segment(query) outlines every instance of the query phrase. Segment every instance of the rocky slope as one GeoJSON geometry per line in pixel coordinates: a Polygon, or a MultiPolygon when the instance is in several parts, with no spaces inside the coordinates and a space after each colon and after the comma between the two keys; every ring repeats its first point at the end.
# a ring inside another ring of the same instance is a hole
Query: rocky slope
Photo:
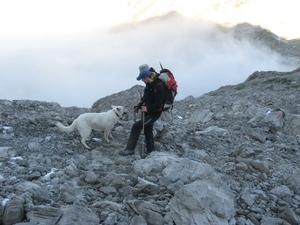
{"type": "Polygon", "coordinates": [[[124,121],[117,123],[112,132],[115,139],[108,143],[103,139],[103,134],[93,132],[89,144],[93,149],[88,151],[81,145],[79,133],[61,133],[54,125],[57,120],[68,125],[79,115],[85,112],[97,112],[109,110],[111,104],[124,106],[130,110],[140,96],[143,87],[139,85],[99,100],[90,108],[65,108],[56,103],[33,101],[14,101],[0,100],[0,127],[2,131],[0,135],[0,203],[0,220],[3,225],[14,224],[22,225],[49,224],[65,225],[70,224],[98,224],[165,225],[210,224],[269,225],[290,224],[295,225],[300,223],[300,147],[300,69],[289,72],[255,72],[243,83],[236,85],[228,85],[196,98],[192,96],[176,102],[173,111],[173,121],[166,123],[170,130],[161,143],[156,143],[156,151],[144,159],[140,159],[139,152],[143,148],[143,138],[141,137],[134,156],[123,157],[118,155],[118,151],[124,148],[133,122],[133,113],[124,121]]]}

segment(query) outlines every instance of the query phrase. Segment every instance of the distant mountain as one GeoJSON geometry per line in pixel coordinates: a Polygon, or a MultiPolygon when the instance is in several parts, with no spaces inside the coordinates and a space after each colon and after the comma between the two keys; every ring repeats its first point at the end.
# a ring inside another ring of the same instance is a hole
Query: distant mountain
{"type": "Polygon", "coordinates": [[[216,0],[206,1],[184,0],[166,0],[162,1],[152,0],[130,0],[128,3],[128,10],[129,18],[128,22],[139,22],[151,18],[163,16],[171,12],[177,12],[187,18],[200,19],[211,21],[224,26],[231,27],[241,23],[247,23],[267,29],[279,36],[286,39],[291,39],[300,38],[300,30],[298,25],[299,15],[296,10],[298,8],[297,1],[292,0],[288,0],[283,3],[281,1],[265,0],[216,0]]]}
{"type": "MultiPolygon", "coordinates": [[[[225,37],[232,37],[238,40],[245,40],[254,46],[267,51],[274,52],[280,55],[285,59],[287,63],[295,63],[300,65],[300,39],[287,40],[277,35],[269,30],[262,27],[258,25],[253,25],[249,23],[244,22],[231,27],[225,26],[218,24],[208,23],[214,28],[210,29],[206,29],[206,31],[211,38],[212,43],[217,42],[223,42],[225,37]]],[[[181,21],[185,19],[182,15],[175,11],[173,11],[161,16],[151,17],[142,21],[136,22],[134,24],[138,24],[145,25],[150,22],[156,22],[168,20],[172,21],[181,21]]],[[[199,25],[199,30],[201,30],[201,25],[206,23],[206,21],[201,20],[198,21],[199,25]]],[[[133,24],[126,24],[128,25],[123,25],[120,27],[129,27],[133,24]]],[[[194,31],[196,36],[197,34],[196,29],[194,31]]],[[[201,37],[198,38],[201,39],[201,37]]]]}
{"type": "Polygon", "coordinates": [[[288,0],[284,4],[270,0],[228,0],[224,1],[218,0],[205,1],[183,0],[166,0],[162,1],[152,0],[132,0],[128,2],[128,8],[130,16],[127,22],[131,23],[136,23],[169,18],[172,17],[182,17],[201,22],[208,22],[216,24],[217,30],[227,34],[233,35],[236,39],[249,41],[252,44],[267,51],[274,51],[284,57],[287,61],[292,62],[300,63],[300,30],[297,21],[298,14],[294,14],[297,2],[293,0],[288,0]]]}
{"type": "Polygon", "coordinates": [[[264,29],[259,26],[254,26],[250,24],[246,23],[242,23],[231,28],[234,34],[235,38],[242,39],[248,39],[252,44],[260,46],[264,46],[275,51],[280,54],[287,57],[291,57],[299,60],[300,58],[300,39],[288,40],[281,38],[267,29],[264,29]]]}

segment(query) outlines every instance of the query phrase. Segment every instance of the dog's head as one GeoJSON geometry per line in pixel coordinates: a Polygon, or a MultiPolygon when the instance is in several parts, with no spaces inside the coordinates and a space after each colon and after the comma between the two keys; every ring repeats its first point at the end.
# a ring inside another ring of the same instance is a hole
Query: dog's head
{"type": "Polygon", "coordinates": [[[118,118],[122,120],[126,118],[128,114],[127,110],[122,106],[116,106],[112,105],[112,107],[111,105],[112,109],[118,117],[118,118]]]}

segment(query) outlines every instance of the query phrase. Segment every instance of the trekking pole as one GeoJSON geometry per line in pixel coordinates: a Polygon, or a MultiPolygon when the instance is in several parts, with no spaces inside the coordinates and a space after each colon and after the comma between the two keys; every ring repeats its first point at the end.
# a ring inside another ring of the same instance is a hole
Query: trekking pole
{"type": "MultiPolygon", "coordinates": [[[[141,155],[141,158],[145,158],[145,154],[146,156],[145,151],[145,141],[142,141],[142,147],[140,155],[141,155]]],[[[145,136],[144,131],[145,117],[145,112],[142,111],[142,124],[143,122],[141,134],[144,134],[145,136]]]]}
{"type": "Polygon", "coordinates": [[[162,70],[163,68],[163,67],[160,61],[159,63],[162,70]]]}
{"type": "Polygon", "coordinates": [[[144,134],[144,130],[145,116],[145,112],[142,111],[142,129],[141,133],[144,134]]]}
{"type": "Polygon", "coordinates": [[[134,110],[134,122],[136,122],[136,114],[137,114],[136,110],[134,110]]]}

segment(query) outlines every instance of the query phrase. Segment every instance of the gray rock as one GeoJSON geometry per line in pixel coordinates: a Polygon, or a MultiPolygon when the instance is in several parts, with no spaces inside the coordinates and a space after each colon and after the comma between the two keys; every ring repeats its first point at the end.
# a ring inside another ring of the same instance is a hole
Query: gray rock
{"type": "Polygon", "coordinates": [[[97,182],[98,178],[98,176],[92,171],[88,171],[85,178],[85,181],[90,184],[95,184],[97,182]]]}
{"type": "Polygon", "coordinates": [[[259,160],[253,160],[252,162],[251,160],[251,165],[256,169],[262,172],[263,173],[269,173],[269,167],[267,163],[265,162],[263,162],[259,160]]]}
{"type": "Polygon", "coordinates": [[[295,170],[287,179],[287,183],[288,183],[290,187],[295,193],[300,194],[300,178],[299,176],[300,172],[299,170],[295,170]]]}
{"type": "Polygon", "coordinates": [[[141,215],[137,215],[136,217],[135,215],[131,221],[130,225],[148,225],[146,221],[141,215]]]}
{"type": "Polygon", "coordinates": [[[291,208],[287,206],[286,206],[284,207],[280,210],[280,212],[279,217],[283,219],[285,221],[286,221],[292,225],[298,225],[300,222],[299,218],[291,208]]]}
{"type": "Polygon", "coordinates": [[[26,215],[27,219],[32,223],[41,224],[57,224],[63,214],[62,210],[60,209],[47,206],[35,206],[30,208],[26,215]]]}
{"type": "Polygon", "coordinates": [[[8,147],[4,146],[5,147],[0,147],[0,158],[8,158],[16,156],[16,152],[12,147],[8,147]]]}
{"type": "Polygon", "coordinates": [[[24,217],[25,211],[24,213],[24,209],[23,200],[22,199],[14,198],[16,199],[9,200],[6,205],[4,211],[2,220],[2,224],[5,225],[9,225],[17,223],[22,221],[24,217]]]}
{"type": "Polygon", "coordinates": [[[187,185],[175,193],[174,198],[171,199],[170,204],[170,209],[171,215],[176,224],[193,224],[197,225],[204,224],[227,224],[230,219],[234,217],[235,213],[234,204],[234,198],[232,194],[224,192],[217,186],[214,186],[212,183],[203,181],[196,181],[187,185]]]}
{"type": "Polygon", "coordinates": [[[73,224],[84,225],[88,224],[93,225],[98,225],[100,221],[100,220],[97,214],[92,210],[87,207],[81,206],[71,205],[73,206],[67,206],[61,207],[62,215],[63,213],[62,218],[55,224],[60,225],[73,224]]]}

